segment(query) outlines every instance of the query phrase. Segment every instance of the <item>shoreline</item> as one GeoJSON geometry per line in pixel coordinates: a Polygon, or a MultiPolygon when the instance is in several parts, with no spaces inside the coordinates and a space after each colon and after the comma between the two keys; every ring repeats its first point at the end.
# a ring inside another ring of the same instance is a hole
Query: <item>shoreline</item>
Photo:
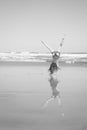
{"type": "MultiPolygon", "coordinates": [[[[36,62],[30,61],[32,62],[28,61],[30,62],[26,61],[0,61],[0,66],[48,66],[52,63],[50,61],[46,62],[36,62]]],[[[76,63],[71,62],[59,61],[60,68],[61,67],[87,67],[87,62],[74,62],[76,63]]]]}

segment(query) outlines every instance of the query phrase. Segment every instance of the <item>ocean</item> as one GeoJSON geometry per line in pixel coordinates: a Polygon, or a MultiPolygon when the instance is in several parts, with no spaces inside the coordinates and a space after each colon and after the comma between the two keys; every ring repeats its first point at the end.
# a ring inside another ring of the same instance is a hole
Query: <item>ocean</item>
{"type": "Polygon", "coordinates": [[[50,75],[48,71],[49,65],[50,67],[50,62],[15,62],[9,61],[8,63],[5,59],[4,63],[1,59],[0,66],[0,130],[87,130],[87,66],[86,62],[77,62],[80,64],[76,64],[72,62],[67,62],[66,64],[61,62],[60,63],[61,70],[57,70],[59,71],[53,75],[50,75]]]}

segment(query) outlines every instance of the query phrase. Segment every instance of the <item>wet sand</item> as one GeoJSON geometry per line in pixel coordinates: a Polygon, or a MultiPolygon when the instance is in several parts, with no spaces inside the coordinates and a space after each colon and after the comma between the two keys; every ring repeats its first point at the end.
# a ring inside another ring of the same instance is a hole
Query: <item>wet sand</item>
{"type": "Polygon", "coordinates": [[[72,67],[74,66],[67,67],[61,66],[61,70],[59,70],[57,74],[52,77],[48,74],[48,72],[49,64],[45,65],[33,65],[35,64],[27,65],[6,65],[2,64],[4,65],[0,65],[0,129],[3,130],[45,130],[87,130],[87,68],[85,67],[77,66],[72,67]]]}

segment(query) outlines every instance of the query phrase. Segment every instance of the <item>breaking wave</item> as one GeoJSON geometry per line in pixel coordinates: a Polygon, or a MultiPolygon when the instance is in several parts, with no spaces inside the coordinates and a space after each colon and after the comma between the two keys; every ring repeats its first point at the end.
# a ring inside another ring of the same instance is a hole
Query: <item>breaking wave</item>
{"type": "MultiPolygon", "coordinates": [[[[52,58],[51,54],[49,53],[45,53],[31,52],[32,53],[28,52],[7,52],[5,53],[0,53],[0,62],[51,62],[52,58]]],[[[68,64],[83,63],[87,63],[87,53],[61,53],[60,57],[59,62],[68,64]]]]}

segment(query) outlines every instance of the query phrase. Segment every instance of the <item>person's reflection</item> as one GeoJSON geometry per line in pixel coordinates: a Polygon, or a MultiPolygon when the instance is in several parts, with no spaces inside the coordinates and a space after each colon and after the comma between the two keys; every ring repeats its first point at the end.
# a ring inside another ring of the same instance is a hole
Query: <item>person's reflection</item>
{"type": "Polygon", "coordinates": [[[58,78],[53,76],[55,75],[50,75],[50,77],[48,81],[49,81],[52,92],[52,94],[50,98],[45,102],[44,107],[47,107],[48,103],[53,100],[55,99],[59,100],[58,101],[59,106],[61,106],[61,100],[60,95],[60,91],[57,87],[57,86],[59,83],[58,79],[56,79],[58,78]]]}
{"type": "Polygon", "coordinates": [[[48,98],[44,104],[43,108],[46,108],[51,101],[57,99],[58,101],[58,103],[61,108],[61,115],[64,116],[64,113],[62,111],[62,105],[61,101],[60,92],[59,88],[57,87],[59,83],[58,78],[57,80],[57,76],[51,75],[50,76],[50,77],[48,81],[49,81],[52,92],[52,94],[50,98],[48,98]]]}

